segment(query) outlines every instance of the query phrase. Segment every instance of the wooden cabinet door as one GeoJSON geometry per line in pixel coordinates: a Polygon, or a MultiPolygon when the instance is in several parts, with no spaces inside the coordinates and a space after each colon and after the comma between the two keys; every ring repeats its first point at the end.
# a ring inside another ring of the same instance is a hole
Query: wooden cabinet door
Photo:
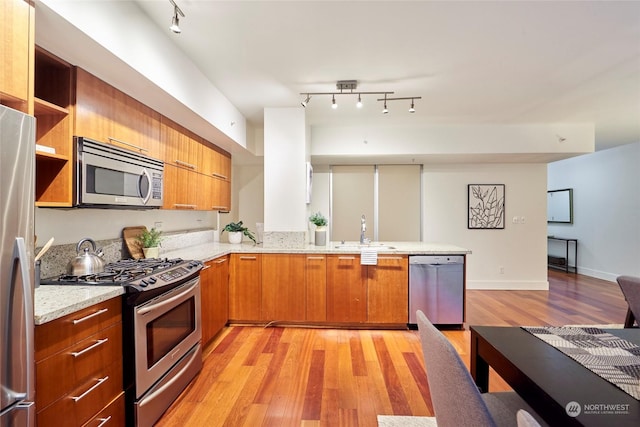
{"type": "Polygon", "coordinates": [[[306,312],[305,319],[311,322],[323,322],[327,320],[327,263],[325,255],[306,255],[305,276],[306,300],[305,308],[306,312]]]}
{"type": "Polygon", "coordinates": [[[200,182],[198,174],[185,169],[170,165],[165,165],[164,174],[163,187],[163,209],[170,209],[193,210],[198,209],[198,199],[197,195],[200,190],[199,187],[200,182]]]}
{"type": "Polygon", "coordinates": [[[301,321],[305,319],[305,255],[289,254],[262,254],[262,309],[261,319],[267,321],[301,321]]]}
{"type": "Polygon", "coordinates": [[[367,271],[368,315],[368,323],[381,323],[404,324],[408,323],[408,256],[383,256],[379,255],[377,265],[368,266],[367,271]]]}
{"type": "Polygon", "coordinates": [[[205,346],[216,334],[222,330],[227,323],[229,318],[228,314],[229,292],[229,256],[223,256],[214,260],[207,262],[200,275],[201,285],[202,319],[202,341],[205,346]]]}
{"type": "Polygon", "coordinates": [[[114,134],[114,122],[113,118],[117,113],[114,111],[115,105],[112,100],[115,99],[116,89],[81,68],[76,68],[76,96],[75,119],[75,127],[74,134],[96,140],[105,143],[109,142],[107,138],[114,134]]]}
{"type": "Polygon", "coordinates": [[[366,266],[360,265],[360,257],[357,255],[329,255],[327,258],[327,321],[332,322],[366,322],[367,318],[366,266]]]}
{"type": "Polygon", "coordinates": [[[0,21],[2,25],[0,29],[0,97],[1,103],[28,113],[25,108],[26,102],[29,98],[30,78],[33,74],[29,71],[32,63],[33,48],[32,25],[33,8],[29,1],[19,0],[1,0],[0,5],[0,21]],[[25,101],[16,103],[13,101],[25,101]]]}
{"type": "Polygon", "coordinates": [[[229,319],[239,321],[259,321],[261,318],[261,304],[262,298],[261,294],[262,280],[262,254],[232,254],[231,257],[229,287],[229,319]]]}

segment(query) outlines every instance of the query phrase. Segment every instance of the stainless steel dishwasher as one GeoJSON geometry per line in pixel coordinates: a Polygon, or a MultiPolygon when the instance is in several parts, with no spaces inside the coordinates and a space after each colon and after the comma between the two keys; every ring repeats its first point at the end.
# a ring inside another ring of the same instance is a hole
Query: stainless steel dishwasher
{"type": "Polygon", "coordinates": [[[417,322],[416,315],[416,310],[422,310],[426,316],[433,324],[463,326],[464,318],[464,255],[418,255],[409,257],[409,324],[414,326],[417,322]]]}

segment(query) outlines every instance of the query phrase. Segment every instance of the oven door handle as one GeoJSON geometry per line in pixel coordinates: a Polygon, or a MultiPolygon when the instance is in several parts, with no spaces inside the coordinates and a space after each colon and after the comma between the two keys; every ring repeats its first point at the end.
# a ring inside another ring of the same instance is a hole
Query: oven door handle
{"type": "Polygon", "coordinates": [[[165,300],[150,305],[137,310],[137,315],[144,315],[150,312],[161,308],[172,303],[177,300],[180,299],[191,292],[197,285],[199,281],[195,280],[192,285],[182,292],[165,300]]]}
{"type": "Polygon", "coordinates": [[[174,375],[169,381],[153,392],[147,396],[145,396],[143,400],[138,403],[139,407],[143,406],[147,403],[152,402],[156,396],[161,395],[166,389],[170,387],[178,380],[182,377],[185,372],[189,369],[193,362],[197,357],[199,353],[194,351],[189,360],[182,368],[179,372],[174,375]]]}
{"type": "MultiPolygon", "coordinates": [[[[148,190],[146,195],[142,197],[143,201],[143,204],[147,204],[152,194],[153,188],[153,183],[151,177],[149,173],[146,169],[143,169],[141,174],[140,181],[142,181],[145,176],[148,182],[148,190]]],[[[141,182],[140,182],[139,187],[141,187],[141,182]]]]}

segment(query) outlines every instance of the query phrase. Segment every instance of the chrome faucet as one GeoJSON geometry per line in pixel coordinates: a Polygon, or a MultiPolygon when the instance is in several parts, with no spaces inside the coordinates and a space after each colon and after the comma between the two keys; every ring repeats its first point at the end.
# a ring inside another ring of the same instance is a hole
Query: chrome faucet
{"type": "Polygon", "coordinates": [[[365,233],[367,228],[366,225],[366,219],[364,213],[361,217],[361,227],[360,240],[360,244],[366,244],[371,243],[369,239],[365,237],[365,233]]]}

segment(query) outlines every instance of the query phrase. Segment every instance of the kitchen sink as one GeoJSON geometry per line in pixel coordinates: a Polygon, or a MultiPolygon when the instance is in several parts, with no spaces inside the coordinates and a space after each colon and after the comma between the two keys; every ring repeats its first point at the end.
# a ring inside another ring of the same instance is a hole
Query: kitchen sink
{"type": "Polygon", "coordinates": [[[397,247],[383,244],[377,244],[373,243],[369,244],[352,244],[346,243],[344,244],[339,244],[334,246],[334,249],[351,250],[355,250],[359,251],[363,249],[389,250],[395,250],[397,247]]]}

